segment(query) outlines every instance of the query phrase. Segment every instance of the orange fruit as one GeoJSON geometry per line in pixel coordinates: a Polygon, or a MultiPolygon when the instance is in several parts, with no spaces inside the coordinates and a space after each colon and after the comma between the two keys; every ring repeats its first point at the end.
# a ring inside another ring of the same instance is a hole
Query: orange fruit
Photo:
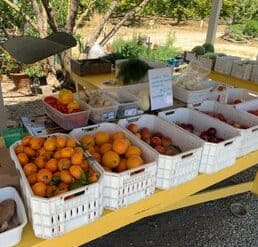
{"type": "Polygon", "coordinates": [[[79,179],[80,179],[83,172],[82,168],[80,166],[76,165],[72,165],[69,169],[70,173],[74,178],[79,179]]]}
{"type": "Polygon", "coordinates": [[[67,140],[66,136],[57,136],[56,139],[56,144],[57,148],[64,148],[66,145],[67,140]]]}
{"type": "Polygon", "coordinates": [[[74,149],[74,153],[79,154],[81,154],[83,157],[84,151],[81,147],[75,147],[74,149]]]}
{"type": "Polygon", "coordinates": [[[61,181],[62,181],[67,184],[71,184],[73,182],[73,178],[69,171],[67,170],[62,170],[60,173],[60,177],[61,181]]]}
{"type": "Polygon", "coordinates": [[[141,155],[141,153],[142,153],[140,148],[136,146],[132,146],[134,145],[130,146],[125,154],[125,157],[128,158],[133,155],[141,155]]]}
{"type": "Polygon", "coordinates": [[[66,147],[60,150],[61,152],[61,157],[64,158],[70,158],[74,152],[73,148],[69,147],[66,147]]]}
{"type": "Polygon", "coordinates": [[[117,167],[115,167],[115,171],[118,172],[122,172],[126,170],[127,170],[127,168],[126,164],[127,160],[125,159],[121,159],[117,167]]]}
{"type": "Polygon", "coordinates": [[[23,168],[23,170],[25,174],[27,177],[32,174],[36,173],[38,169],[36,165],[33,163],[27,163],[23,168]]]}
{"type": "Polygon", "coordinates": [[[84,159],[83,158],[81,165],[80,163],[80,167],[81,167],[83,171],[88,171],[89,167],[89,163],[88,160],[84,159]]]}
{"type": "Polygon", "coordinates": [[[16,154],[24,152],[24,146],[22,145],[17,145],[15,148],[15,152],[16,154]]]}
{"type": "Polygon", "coordinates": [[[116,132],[112,135],[112,139],[113,141],[117,139],[125,139],[126,137],[127,136],[123,133],[125,132],[119,131],[117,132],[116,132]]]}
{"type": "Polygon", "coordinates": [[[72,138],[68,138],[66,143],[66,147],[68,147],[75,148],[76,146],[76,140],[72,138]]]}
{"type": "Polygon", "coordinates": [[[52,180],[52,176],[53,176],[51,171],[48,169],[41,169],[37,174],[37,178],[38,182],[41,182],[47,184],[52,180]]]}
{"type": "Polygon", "coordinates": [[[100,148],[100,154],[102,154],[102,155],[106,152],[112,150],[112,144],[110,143],[105,143],[101,145],[100,148]]]}
{"type": "Polygon", "coordinates": [[[79,140],[84,149],[88,149],[90,147],[95,145],[95,141],[93,136],[91,135],[84,135],[79,139],[81,140],[79,140]]]}
{"type": "Polygon", "coordinates": [[[35,183],[32,187],[32,189],[35,195],[42,197],[45,197],[46,193],[46,188],[47,188],[46,184],[45,184],[41,182],[39,182],[35,183]]]}
{"type": "Polygon", "coordinates": [[[24,165],[29,162],[29,159],[26,153],[19,153],[18,152],[17,157],[21,165],[24,165]]]}
{"type": "Polygon", "coordinates": [[[42,156],[38,156],[35,160],[36,161],[34,161],[38,168],[40,168],[40,169],[45,167],[45,166],[47,162],[47,158],[46,157],[41,155],[42,156]]]}
{"type": "Polygon", "coordinates": [[[58,167],[59,171],[61,171],[65,169],[69,169],[70,165],[71,167],[71,163],[70,159],[66,158],[63,158],[59,160],[58,163],[58,167]]]}
{"type": "Polygon", "coordinates": [[[71,90],[65,89],[61,89],[63,90],[60,90],[58,97],[59,101],[63,104],[66,105],[72,102],[74,98],[73,99],[73,94],[71,90]]]}
{"type": "Polygon", "coordinates": [[[68,191],[68,188],[59,188],[59,187],[55,190],[54,195],[55,196],[57,196],[62,194],[68,191]]]}
{"type": "Polygon", "coordinates": [[[53,158],[57,159],[57,160],[62,158],[61,151],[59,150],[54,153],[53,158]]]}
{"type": "Polygon", "coordinates": [[[36,155],[36,151],[30,147],[29,146],[25,146],[24,149],[24,153],[26,153],[28,157],[34,157],[36,155]]]}
{"type": "Polygon", "coordinates": [[[72,155],[71,159],[71,163],[74,165],[80,165],[82,163],[83,155],[80,153],[76,153],[72,155]]]}
{"type": "Polygon", "coordinates": [[[60,182],[58,186],[59,189],[68,189],[69,186],[70,185],[63,182],[60,182]]]}
{"type": "Polygon", "coordinates": [[[102,166],[105,171],[112,172],[112,169],[108,167],[102,166]]]}
{"type": "Polygon", "coordinates": [[[103,145],[101,144],[105,143],[109,142],[110,138],[110,137],[109,133],[108,133],[104,131],[100,131],[96,133],[95,137],[95,141],[97,145],[103,145]]]}
{"type": "Polygon", "coordinates": [[[132,155],[134,156],[130,156],[126,162],[126,165],[128,169],[134,168],[138,167],[143,164],[143,162],[142,158],[138,155],[132,155]]]}
{"type": "Polygon", "coordinates": [[[26,146],[30,144],[30,139],[31,141],[32,136],[26,136],[22,138],[22,145],[26,146]]]}
{"type": "Polygon", "coordinates": [[[47,152],[44,147],[42,147],[38,150],[38,154],[41,155],[46,155],[47,152]]]}
{"type": "Polygon", "coordinates": [[[96,152],[96,151],[94,147],[95,146],[91,146],[86,150],[91,154],[96,152]]]}
{"type": "Polygon", "coordinates": [[[58,161],[55,159],[50,159],[46,164],[45,168],[51,170],[49,171],[54,172],[58,170],[58,161]]]}
{"type": "Polygon", "coordinates": [[[94,148],[95,152],[100,153],[100,147],[98,145],[94,145],[94,148]]]}
{"type": "Polygon", "coordinates": [[[42,146],[44,142],[44,139],[40,137],[32,137],[30,141],[30,147],[35,150],[39,150],[42,146]]]}
{"type": "Polygon", "coordinates": [[[113,151],[114,151],[120,155],[125,154],[129,147],[129,143],[127,139],[116,139],[115,141],[114,139],[113,146],[113,151]]]}
{"type": "Polygon", "coordinates": [[[53,173],[53,178],[55,176],[56,177],[60,177],[60,171],[57,171],[53,173]]]}
{"type": "Polygon", "coordinates": [[[106,167],[108,167],[112,169],[116,167],[116,165],[117,167],[120,161],[120,158],[118,154],[116,152],[112,151],[109,151],[105,153],[102,158],[102,165],[106,167]]]}
{"type": "Polygon", "coordinates": [[[57,147],[56,140],[57,139],[53,137],[49,137],[44,143],[44,147],[46,150],[47,151],[55,151],[57,147]]]}
{"type": "Polygon", "coordinates": [[[92,172],[88,178],[88,182],[93,183],[97,181],[99,177],[99,174],[98,173],[94,171],[93,174],[92,172]]]}
{"type": "Polygon", "coordinates": [[[101,163],[101,155],[99,153],[95,152],[96,153],[91,154],[96,160],[97,162],[101,163]]]}
{"type": "Polygon", "coordinates": [[[56,190],[57,190],[57,186],[53,185],[47,185],[46,188],[46,197],[49,198],[53,197],[56,190]]]}
{"type": "Polygon", "coordinates": [[[30,174],[27,178],[28,181],[30,185],[32,185],[36,183],[37,181],[37,173],[32,173],[34,174],[30,174]]]}

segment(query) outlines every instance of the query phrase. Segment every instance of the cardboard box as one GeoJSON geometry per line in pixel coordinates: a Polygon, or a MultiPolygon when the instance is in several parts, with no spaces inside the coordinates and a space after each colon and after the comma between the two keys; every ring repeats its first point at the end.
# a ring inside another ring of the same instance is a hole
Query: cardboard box
{"type": "Polygon", "coordinates": [[[9,186],[15,187],[18,191],[20,190],[19,175],[18,171],[17,170],[15,167],[15,165],[10,156],[9,149],[5,148],[0,148],[0,188],[4,187],[9,186]]]}

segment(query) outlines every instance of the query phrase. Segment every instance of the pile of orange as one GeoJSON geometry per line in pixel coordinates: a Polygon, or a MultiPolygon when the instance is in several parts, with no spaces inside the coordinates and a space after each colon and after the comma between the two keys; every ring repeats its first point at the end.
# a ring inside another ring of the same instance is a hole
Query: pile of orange
{"type": "Polygon", "coordinates": [[[111,134],[105,131],[99,131],[94,135],[86,134],[81,137],[80,140],[81,145],[99,162],[106,171],[118,172],[122,172],[130,169],[138,167],[144,164],[144,161],[142,157],[142,152],[140,148],[136,146],[131,144],[131,143],[124,133],[120,131],[111,134]]]}
{"type": "Polygon", "coordinates": [[[88,161],[84,156],[84,152],[82,148],[77,145],[75,140],[69,137],[62,135],[55,135],[47,138],[27,136],[23,138],[20,145],[16,146],[15,151],[17,157],[23,169],[25,175],[35,195],[49,198],[63,193],[86,184],[92,183],[97,181],[99,177],[98,173],[92,169],[88,161]]]}

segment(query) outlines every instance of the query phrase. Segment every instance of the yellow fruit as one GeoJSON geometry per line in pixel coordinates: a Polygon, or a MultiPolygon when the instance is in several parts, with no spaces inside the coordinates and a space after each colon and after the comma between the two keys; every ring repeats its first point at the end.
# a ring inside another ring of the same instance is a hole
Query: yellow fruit
{"type": "Polygon", "coordinates": [[[138,167],[143,164],[143,162],[142,158],[138,155],[132,155],[134,156],[130,156],[126,162],[126,165],[128,169],[130,169],[138,167]]]}
{"type": "Polygon", "coordinates": [[[73,95],[72,91],[66,89],[62,89],[59,93],[59,94],[58,98],[61,103],[66,105],[72,102],[73,100],[73,95]]]}
{"type": "Polygon", "coordinates": [[[95,141],[93,136],[91,135],[85,135],[80,138],[80,142],[84,149],[88,149],[90,147],[95,145],[95,141]]]}
{"type": "Polygon", "coordinates": [[[74,110],[79,110],[80,108],[80,104],[76,101],[72,101],[74,102],[70,102],[67,106],[68,110],[69,113],[73,111],[74,110]]]}
{"type": "Polygon", "coordinates": [[[113,148],[113,152],[114,151],[120,155],[125,154],[129,147],[129,141],[126,139],[117,139],[115,140],[114,140],[112,148],[113,148]]]}
{"type": "Polygon", "coordinates": [[[133,146],[130,146],[125,154],[125,157],[128,158],[133,155],[141,155],[141,149],[139,147],[135,146],[131,145],[133,146]]]}
{"type": "Polygon", "coordinates": [[[116,167],[116,165],[117,167],[120,161],[120,158],[118,154],[116,152],[112,151],[109,151],[105,153],[102,158],[102,165],[106,167],[108,167],[112,169],[116,167]]]}
{"type": "Polygon", "coordinates": [[[109,142],[110,138],[110,136],[107,132],[103,131],[100,131],[96,133],[95,137],[95,141],[97,145],[101,145],[105,143],[109,142]]]}
{"type": "Polygon", "coordinates": [[[42,197],[45,197],[46,193],[47,186],[45,186],[47,185],[41,182],[38,182],[36,183],[32,186],[32,189],[35,195],[42,197]]]}

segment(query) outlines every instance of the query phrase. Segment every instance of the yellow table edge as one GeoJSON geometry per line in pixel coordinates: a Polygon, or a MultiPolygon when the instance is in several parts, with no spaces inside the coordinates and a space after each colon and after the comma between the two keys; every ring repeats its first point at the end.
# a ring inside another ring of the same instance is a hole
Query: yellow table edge
{"type": "MultiPolygon", "coordinates": [[[[237,160],[235,164],[216,173],[210,175],[206,174],[202,174],[190,181],[169,190],[164,191],[156,190],[155,194],[148,198],[128,206],[128,207],[114,211],[105,211],[103,216],[94,222],[67,233],[62,236],[48,240],[40,239],[35,237],[30,224],[25,227],[22,237],[22,240],[18,246],[23,247],[38,246],[42,247],[45,246],[49,247],[61,245],[62,247],[69,246],[78,246],[88,242],[138,220],[148,216],[160,213],[190,205],[216,199],[250,190],[258,195],[258,176],[257,174],[255,180],[230,188],[223,188],[219,190],[203,193],[205,194],[194,195],[194,194],[253,166],[258,162],[258,150],[245,156],[237,160]]],[[[214,72],[212,72],[209,77],[214,80],[238,87],[249,89],[249,90],[258,91],[258,85],[248,81],[241,80],[214,72]]]]}

